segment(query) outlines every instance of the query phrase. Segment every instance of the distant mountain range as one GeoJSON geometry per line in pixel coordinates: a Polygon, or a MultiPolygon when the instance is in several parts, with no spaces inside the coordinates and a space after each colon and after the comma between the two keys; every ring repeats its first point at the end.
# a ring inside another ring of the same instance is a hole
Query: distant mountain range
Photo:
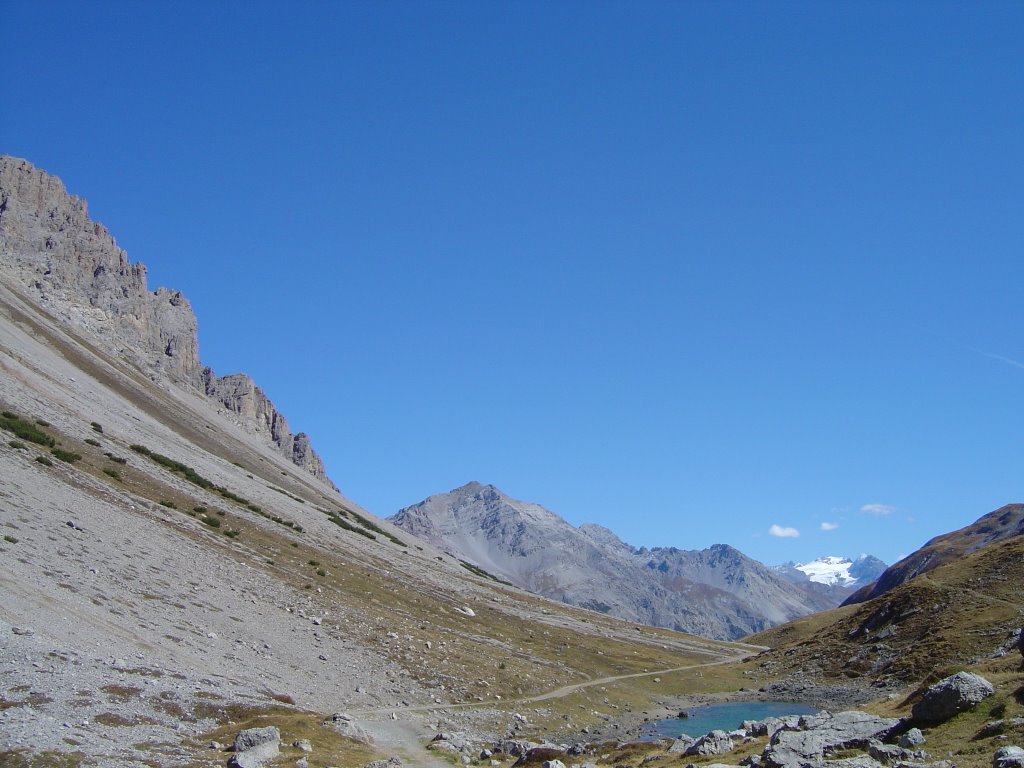
{"type": "Polygon", "coordinates": [[[720,639],[735,639],[814,612],[833,607],[886,566],[875,558],[860,558],[857,562],[826,558],[836,576],[824,581],[826,569],[812,564],[772,569],[723,543],[701,550],[684,550],[673,547],[637,548],[622,542],[613,531],[588,523],[577,528],[538,504],[513,499],[491,485],[472,482],[446,493],[435,495],[396,514],[389,520],[400,528],[501,579],[553,599],[631,620],[720,639]]]}

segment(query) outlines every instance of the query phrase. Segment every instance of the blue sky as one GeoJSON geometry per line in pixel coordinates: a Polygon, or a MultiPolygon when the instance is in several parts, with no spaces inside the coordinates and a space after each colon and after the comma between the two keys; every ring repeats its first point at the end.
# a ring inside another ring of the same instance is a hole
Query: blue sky
{"type": "Polygon", "coordinates": [[[544,505],[571,521],[604,523],[631,544],[697,548],[724,541],[767,563],[870,552],[889,562],[1007,502],[1022,501],[1024,348],[1019,297],[1024,280],[1024,68],[1021,63],[1024,6],[1019,3],[618,2],[92,3],[3,0],[0,45],[9,68],[0,82],[0,148],[61,176],[159,285],[180,288],[192,301],[200,321],[201,356],[219,373],[248,371],[323,455],[333,478],[349,496],[380,516],[475,478],[544,505]]]}

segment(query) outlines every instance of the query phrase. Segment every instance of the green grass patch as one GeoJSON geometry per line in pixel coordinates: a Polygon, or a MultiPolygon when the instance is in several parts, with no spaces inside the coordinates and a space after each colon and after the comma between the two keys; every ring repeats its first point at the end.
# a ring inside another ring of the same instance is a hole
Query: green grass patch
{"type": "Polygon", "coordinates": [[[0,428],[12,433],[17,437],[36,444],[52,447],[56,445],[55,439],[30,422],[23,419],[10,411],[3,411],[0,417],[0,428]]]}
{"type": "Polygon", "coordinates": [[[53,466],[53,462],[45,456],[37,456],[35,461],[46,466],[51,467],[53,466]]]}
{"type": "Polygon", "coordinates": [[[17,440],[10,440],[8,444],[10,447],[18,450],[22,450],[27,448],[26,444],[23,443],[17,440]]]}
{"type": "MultiPolygon", "coordinates": [[[[460,560],[459,562],[463,568],[474,574],[483,578],[489,579],[497,583],[509,586],[514,586],[509,582],[505,581],[485,570],[466,561],[460,560]]],[[[608,607],[605,612],[611,608],[608,607]]]]}
{"type": "Polygon", "coordinates": [[[78,453],[55,447],[51,449],[51,454],[59,460],[69,463],[74,463],[80,460],[83,457],[78,453]]]}
{"type": "Polygon", "coordinates": [[[122,479],[120,472],[118,470],[111,468],[103,468],[103,473],[115,480],[120,482],[122,479]]]}
{"type": "Polygon", "coordinates": [[[4,535],[3,540],[8,543],[13,544],[18,543],[18,539],[11,535],[4,535]]]}

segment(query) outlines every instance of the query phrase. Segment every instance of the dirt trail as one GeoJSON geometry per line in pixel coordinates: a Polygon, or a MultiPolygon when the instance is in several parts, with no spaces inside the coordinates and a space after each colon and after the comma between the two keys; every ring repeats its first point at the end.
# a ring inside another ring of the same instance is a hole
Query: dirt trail
{"type": "MultiPolygon", "coordinates": [[[[376,745],[385,751],[398,754],[406,763],[427,768],[450,768],[451,763],[426,749],[426,740],[432,736],[432,730],[425,724],[423,716],[396,720],[391,719],[391,713],[396,711],[402,716],[430,713],[442,714],[451,711],[492,707],[496,702],[471,702],[467,703],[442,705],[435,704],[383,709],[355,710],[350,713],[359,718],[374,738],[376,745]]],[[[752,651],[719,660],[652,671],[626,674],[595,679],[560,687],[542,694],[504,701],[504,705],[525,705],[564,697],[583,689],[615,683],[622,680],[656,676],[737,662],[756,654],[752,651]]]]}

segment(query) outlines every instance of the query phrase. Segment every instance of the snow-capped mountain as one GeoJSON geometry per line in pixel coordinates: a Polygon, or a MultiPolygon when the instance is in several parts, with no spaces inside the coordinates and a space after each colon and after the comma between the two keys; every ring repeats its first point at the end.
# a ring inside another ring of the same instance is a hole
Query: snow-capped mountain
{"type": "Polygon", "coordinates": [[[863,554],[855,560],[837,556],[824,556],[804,564],[798,564],[793,567],[804,574],[810,581],[830,586],[853,587],[863,586],[875,580],[886,568],[885,563],[870,555],[863,554]]]}

